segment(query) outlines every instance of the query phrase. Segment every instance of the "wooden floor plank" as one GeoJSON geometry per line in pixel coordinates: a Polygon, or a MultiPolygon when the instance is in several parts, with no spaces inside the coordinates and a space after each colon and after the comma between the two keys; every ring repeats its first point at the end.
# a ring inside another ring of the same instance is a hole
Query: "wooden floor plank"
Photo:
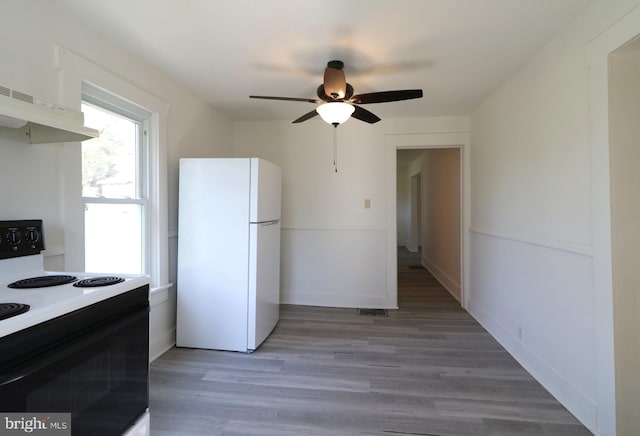
{"type": "Polygon", "coordinates": [[[387,316],[360,316],[355,309],[283,305],[279,324],[267,340],[254,354],[173,348],[152,363],[150,393],[151,427],[153,436],[184,435],[336,436],[349,435],[448,435],[485,435],[490,436],[535,435],[574,436],[591,434],[508,354],[419,263],[419,257],[399,249],[398,286],[400,310],[390,310],[387,316]]]}

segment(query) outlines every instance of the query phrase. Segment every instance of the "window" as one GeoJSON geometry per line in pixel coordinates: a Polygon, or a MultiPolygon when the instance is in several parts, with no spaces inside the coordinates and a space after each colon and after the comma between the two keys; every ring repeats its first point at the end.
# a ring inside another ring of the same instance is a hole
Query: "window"
{"type": "MultiPolygon", "coordinates": [[[[139,198],[123,198],[99,197],[95,192],[83,198],[82,189],[82,170],[81,147],[76,143],[63,144],[63,152],[61,181],[65,194],[63,199],[64,239],[64,271],[84,271],[90,269],[85,264],[85,244],[85,230],[85,208],[110,205],[121,206],[126,204],[140,214],[139,226],[140,236],[135,238],[140,250],[135,249],[138,268],[143,268],[150,278],[152,305],[167,300],[172,285],[169,281],[169,251],[177,249],[177,233],[169,235],[167,142],[170,105],[143,89],[104,68],[61,46],[55,46],[54,63],[59,72],[61,102],[70,107],[80,107],[84,100],[86,110],[90,106],[110,112],[121,118],[132,120],[140,126],[138,132],[143,135],[136,150],[138,160],[134,167],[139,170],[136,178],[139,198]]],[[[100,232],[111,244],[107,247],[100,247],[105,262],[114,260],[131,251],[125,244],[123,230],[110,223],[106,226],[101,226],[100,232]]],[[[103,263],[106,273],[118,273],[113,266],[103,263]]],[[[92,127],[86,114],[85,124],[92,127]]],[[[124,271],[130,271],[134,268],[126,267],[124,271]]],[[[134,262],[123,262],[130,266],[134,262]]]]}
{"type": "Polygon", "coordinates": [[[149,257],[149,211],[148,170],[149,152],[147,132],[151,114],[128,102],[103,91],[88,86],[83,88],[82,107],[86,124],[100,130],[100,137],[82,142],[82,194],[84,206],[85,248],[85,270],[89,272],[142,274],[150,272],[149,257]]]}

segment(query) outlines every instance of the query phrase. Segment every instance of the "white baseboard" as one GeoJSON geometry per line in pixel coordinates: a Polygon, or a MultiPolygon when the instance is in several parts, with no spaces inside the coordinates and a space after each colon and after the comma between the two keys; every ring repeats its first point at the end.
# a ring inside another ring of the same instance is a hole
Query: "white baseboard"
{"type": "Polygon", "coordinates": [[[423,256],[421,260],[423,266],[433,275],[436,279],[456,300],[462,304],[460,299],[461,291],[461,287],[460,283],[451,277],[440,268],[434,263],[428,259],[423,256]]]}
{"type": "Polygon", "coordinates": [[[470,299],[467,310],[518,362],[588,429],[596,434],[597,418],[597,407],[594,402],[559,374],[523,342],[513,335],[481,307],[470,299]]]}
{"type": "Polygon", "coordinates": [[[398,309],[397,305],[390,304],[385,297],[375,297],[363,295],[322,294],[309,292],[299,292],[295,293],[285,293],[281,294],[281,304],[286,304],[310,306],[335,307],[352,308],[368,308],[391,309],[398,309]]]}
{"type": "Polygon", "coordinates": [[[416,253],[420,251],[420,248],[416,246],[412,246],[412,245],[407,244],[403,246],[405,247],[404,248],[408,249],[406,250],[412,253],[416,253]]]}
{"type": "Polygon", "coordinates": [[[150,342],[149,351],[150,358],[150,362],[155,360],[167,351],[175,346],[176,331],[175,326],[174,328],[160,335],[156,335],[150,342]]]}

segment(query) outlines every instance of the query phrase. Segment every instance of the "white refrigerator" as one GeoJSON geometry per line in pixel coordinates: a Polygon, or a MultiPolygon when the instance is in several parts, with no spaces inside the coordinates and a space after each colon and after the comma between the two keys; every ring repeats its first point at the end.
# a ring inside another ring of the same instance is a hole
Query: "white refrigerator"
{"type": "Polygon", "coordinates": [[[272,331],[279,319],[280,259],[281,169],[275,165],[260,158],[182,158],[180,162],[179,185],[179,215],[177,293],[177,347],[185,347],[248,352],[256,350],[272,331]]]}

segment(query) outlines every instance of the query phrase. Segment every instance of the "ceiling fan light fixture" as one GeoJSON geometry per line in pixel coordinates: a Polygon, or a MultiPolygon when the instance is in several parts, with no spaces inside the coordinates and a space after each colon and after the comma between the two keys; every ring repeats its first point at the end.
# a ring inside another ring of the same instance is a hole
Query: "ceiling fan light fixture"
{"type": "Polygon", "coordinates": [[[316,108],[317,112],[324,121],[331,125],[336,126],[348,120],[356,108],[350,104],[342,102],[329,102],[321,105],[316,108]]]}

